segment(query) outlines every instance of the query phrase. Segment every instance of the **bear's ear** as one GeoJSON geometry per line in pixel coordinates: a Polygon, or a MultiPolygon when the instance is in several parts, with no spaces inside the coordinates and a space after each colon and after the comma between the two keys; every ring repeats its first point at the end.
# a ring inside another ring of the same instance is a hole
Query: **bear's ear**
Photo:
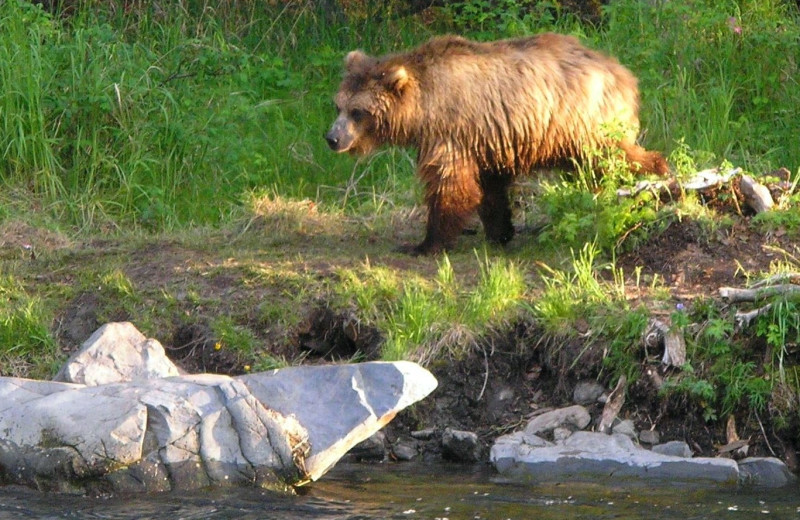
{"type": "Polygon", "coordinates": [[[386,89],[398,93],[402,93],[410,78],[407,69],[401,65],[393,67],[382,74],[382,81],[386,89]]]}
{"type": "Polygon", "coordinates": [[[359,50],[355,50],[348,53],[345,59],[345,67],[348,72],[353,72],[354,70],[362,68],[361,66],[367,61],[368,56],[363,52],[359,50]]]}

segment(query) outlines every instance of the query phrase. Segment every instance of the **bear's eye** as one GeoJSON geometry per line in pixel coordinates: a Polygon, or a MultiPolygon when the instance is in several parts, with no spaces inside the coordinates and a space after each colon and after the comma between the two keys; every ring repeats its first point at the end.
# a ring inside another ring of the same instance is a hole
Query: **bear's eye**
{"type": "Polygon", "coordinates": [[[357,123],[361,122],[363,120],[369,115],[367,111],[362,109],[353,109],[350,114],[350,117],[357,123]]]}

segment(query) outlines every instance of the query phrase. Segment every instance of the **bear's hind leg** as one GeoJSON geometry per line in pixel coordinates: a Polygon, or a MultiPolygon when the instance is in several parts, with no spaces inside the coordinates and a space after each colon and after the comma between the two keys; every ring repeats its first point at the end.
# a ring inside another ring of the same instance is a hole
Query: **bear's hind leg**
{"type": "Polygon", "coordinates": [[[488,240],[493,243],[506,244],[513,238],[515,232],[512,222],[512,215],[508,193],[512,178],[510,174],[504,174],[489,170],[480,172],[480,182],[483,192],[483,196],[478,211],[488,240]]]}

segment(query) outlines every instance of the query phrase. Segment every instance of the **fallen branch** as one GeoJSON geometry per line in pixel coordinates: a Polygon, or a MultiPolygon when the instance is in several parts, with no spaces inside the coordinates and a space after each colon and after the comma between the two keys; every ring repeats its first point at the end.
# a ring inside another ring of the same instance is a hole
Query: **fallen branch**
{"type": "Polygon", "coordinates": [[[604,433],[611,433],[612,427],[614,421],[620,412],[625,401],[625,391],[627,383],[627,378],[623,373],[620,377],[615,387],[609,396],[604,406],[601,416],[597,431],[604,433]]]}
{"type": "Polygon", "coordinates": [[[800,283],[800,273],[794,272],[784,273],[774,275],[761,280],[751,285],[751,288],[756,288],[766,286],[770,286],[781,283],[788,282],[794,284],[800,283]]]}
{"type": "MultiPolygon", "coordinates": [[[[637,195],[644,191],[650,191],[659,196],[666,194],[675,194],[681,191],[702,191],[717,188],[732,181],[736,177],[740,177],[738,184],[738,191],[746,204],[758,213],[770,210],[775,204],[770,190],[764,185],[758,182],[751,176],[742,174],[742,169],[737,167],[722,173],[718,168],[699,171],[690,178],[680,184],[676,179],[658,180],[646,180],[638,182],[633,188],[621,188],[616,191],[619,198],[632,197],[637,195]]],[[[738,200],[734,199],[738,209],[738,200]]]]}
{"type": "MultiPolygon", "coordinates": [[[[721,185],[729,181],[735,176],[742,172],[742,168],[733,168],[721,175],[718,169],[709,169],[698,172],[691,178],[686,181],[682,186],[684,190],[702,190],[721,185]]],[[[658,194],[670,192],[670,187],[674,185],[676,181],[672,180],[646,180],[638,182],[633,188],[624,188],[618,189],[617,193],[618,197],[628,197],[635,196],[644,191],[651,191],[658,194]]]]}
{"type": "Polygon", "coordinates": [[[722,298],[726,299],[731,303],[750,302],[754,302],[778,295],[800,293],[800,286],[792,284],[782,284],[763,287],[752,289],[747,289],[728,287],[723,287],[719,289],[719,293],[722,298]]]}
{"type": "Polygon", "coordinates": [[[765,314],[769,312],[772,308],[772,304],[768,304],[752,311],[745,312],[737,311],[734,318],[737,328],[744,328],[749,326],[751,322],[760,316],[765,314]]]}

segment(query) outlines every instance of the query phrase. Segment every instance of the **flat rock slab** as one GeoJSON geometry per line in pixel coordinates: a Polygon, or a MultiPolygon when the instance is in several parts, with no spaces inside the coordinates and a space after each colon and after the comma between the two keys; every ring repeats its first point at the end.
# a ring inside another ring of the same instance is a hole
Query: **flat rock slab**
{"type": "Polygon", "coordinates": [[[628,436],[617,434],[610,435],[593,432],[577,432],[558,444],[549,443],[532,437],[530,433],[520,432],[498,438],[491,450],[490,459],[501,474],[533,481],[585,480],[610,482],[628,478],[645,478],[675,481],[704,481],[717,483],[736,484],[739,479],[739,470],[735,461],[721,458],[687,458],[664,455],[647,450],[635,445],[628,436]]]}
{"type": "Polygon", "coordinates": [[[103,384],[95,386],[0,377],[0,482],[24,484],[42,489],[71,492],[156,491],[236,484],[284,487],[320,478],[353,446],[374,434],[402,409],[428,395],[438,385],[434,377],[422,367],[410,362],[376,363],[289,368],[233,378],[219,375],[196,375],[103,384]]]}

